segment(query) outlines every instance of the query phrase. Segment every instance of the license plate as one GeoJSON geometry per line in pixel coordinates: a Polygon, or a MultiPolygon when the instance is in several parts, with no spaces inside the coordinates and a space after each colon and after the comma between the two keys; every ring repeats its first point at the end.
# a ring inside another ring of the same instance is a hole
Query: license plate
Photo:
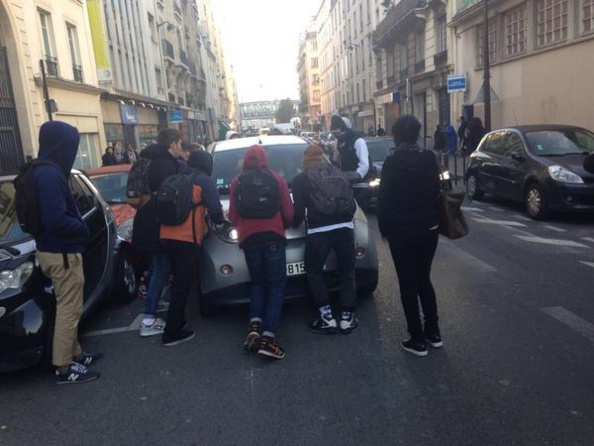
{"type": "Polygon", "coordinates": [[[292,276],[305,274],[305,266],[304,262],[295,262],[293,263],[288,263],[286,266],[286,272],[287,276],[292,276]]]}

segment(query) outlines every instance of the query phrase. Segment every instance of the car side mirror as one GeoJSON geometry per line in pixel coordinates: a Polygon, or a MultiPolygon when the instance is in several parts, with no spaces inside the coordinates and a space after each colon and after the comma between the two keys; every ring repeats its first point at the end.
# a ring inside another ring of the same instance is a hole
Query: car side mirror
{"type": "Polygon", "coordinates": [[[518,162],[524,161],[525,158],[523,154],[520,150],[516,150],[510,154],[510,158],[511,158],[516,161],[520,161],[518,162]]]}

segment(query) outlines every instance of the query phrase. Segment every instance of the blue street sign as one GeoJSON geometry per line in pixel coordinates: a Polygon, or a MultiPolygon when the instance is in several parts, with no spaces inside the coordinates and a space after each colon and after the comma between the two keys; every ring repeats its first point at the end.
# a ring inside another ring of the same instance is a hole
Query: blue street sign
{"type": "Polygon", "coordinates": [[[121,119],[123,124],[138,124],[139,121],[138,116],[138,112],[136,106],[132,105],[125,104],[120,106],[121,114],[121,119]]]}
{"type": "Polygon", "coordinates": [[[183,111],[181,110],[171,110],[169,114],[169,122],[173,124],[174,123],[182,123],[183,121],[183,111]]]}
{"type": "Polygon", "coordinates": [[[466,75],[448,75],[447,82],[447,89],[448,93],[465,92],[467,88],[466,83],[466,75]]]}

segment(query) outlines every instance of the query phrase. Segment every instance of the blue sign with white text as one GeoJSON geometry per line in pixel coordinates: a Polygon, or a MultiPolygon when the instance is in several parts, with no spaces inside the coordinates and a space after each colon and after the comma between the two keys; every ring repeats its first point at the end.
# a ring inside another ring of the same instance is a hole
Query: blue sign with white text
{"type": "Polygon", "coordinates": [[[122,123],[125,124],[139,124],[138,112],[136,106],[132,105],[125,104],[120,106],[122,123]]]}
{"type": "Polygon", "coordinates": [[[466,75],[448,75],[447,84],[447,89],[448,93],[461,92],[465,92],[467,88],[466,85],[466,75]]]}
{"type": "Polygon", "coordinates": [[[182,123],[183,121],[183,111],[181,110],[171,110],[169,114],[169,122],[172,123],[182,123]]]}

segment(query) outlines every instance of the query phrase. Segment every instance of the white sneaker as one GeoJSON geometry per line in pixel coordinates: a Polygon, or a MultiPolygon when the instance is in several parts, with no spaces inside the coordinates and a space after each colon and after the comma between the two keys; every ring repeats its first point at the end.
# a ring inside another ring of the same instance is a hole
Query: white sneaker
{"type": "Polygon", "coordinates": [[[143,321],[140,326],[139,333],[141,337],[147,337],[162,334],[164,330],[166,324],[164,320],[160,318],[156,318],[151,325],[145,325],[143,321]]]}
{"type": "Polygon", "coordinates": [[[339,326],[342,333],[346,334],[350,333],[354,330],[359,326],[359,322],[354,313],[342,314],[339,326]]]}

